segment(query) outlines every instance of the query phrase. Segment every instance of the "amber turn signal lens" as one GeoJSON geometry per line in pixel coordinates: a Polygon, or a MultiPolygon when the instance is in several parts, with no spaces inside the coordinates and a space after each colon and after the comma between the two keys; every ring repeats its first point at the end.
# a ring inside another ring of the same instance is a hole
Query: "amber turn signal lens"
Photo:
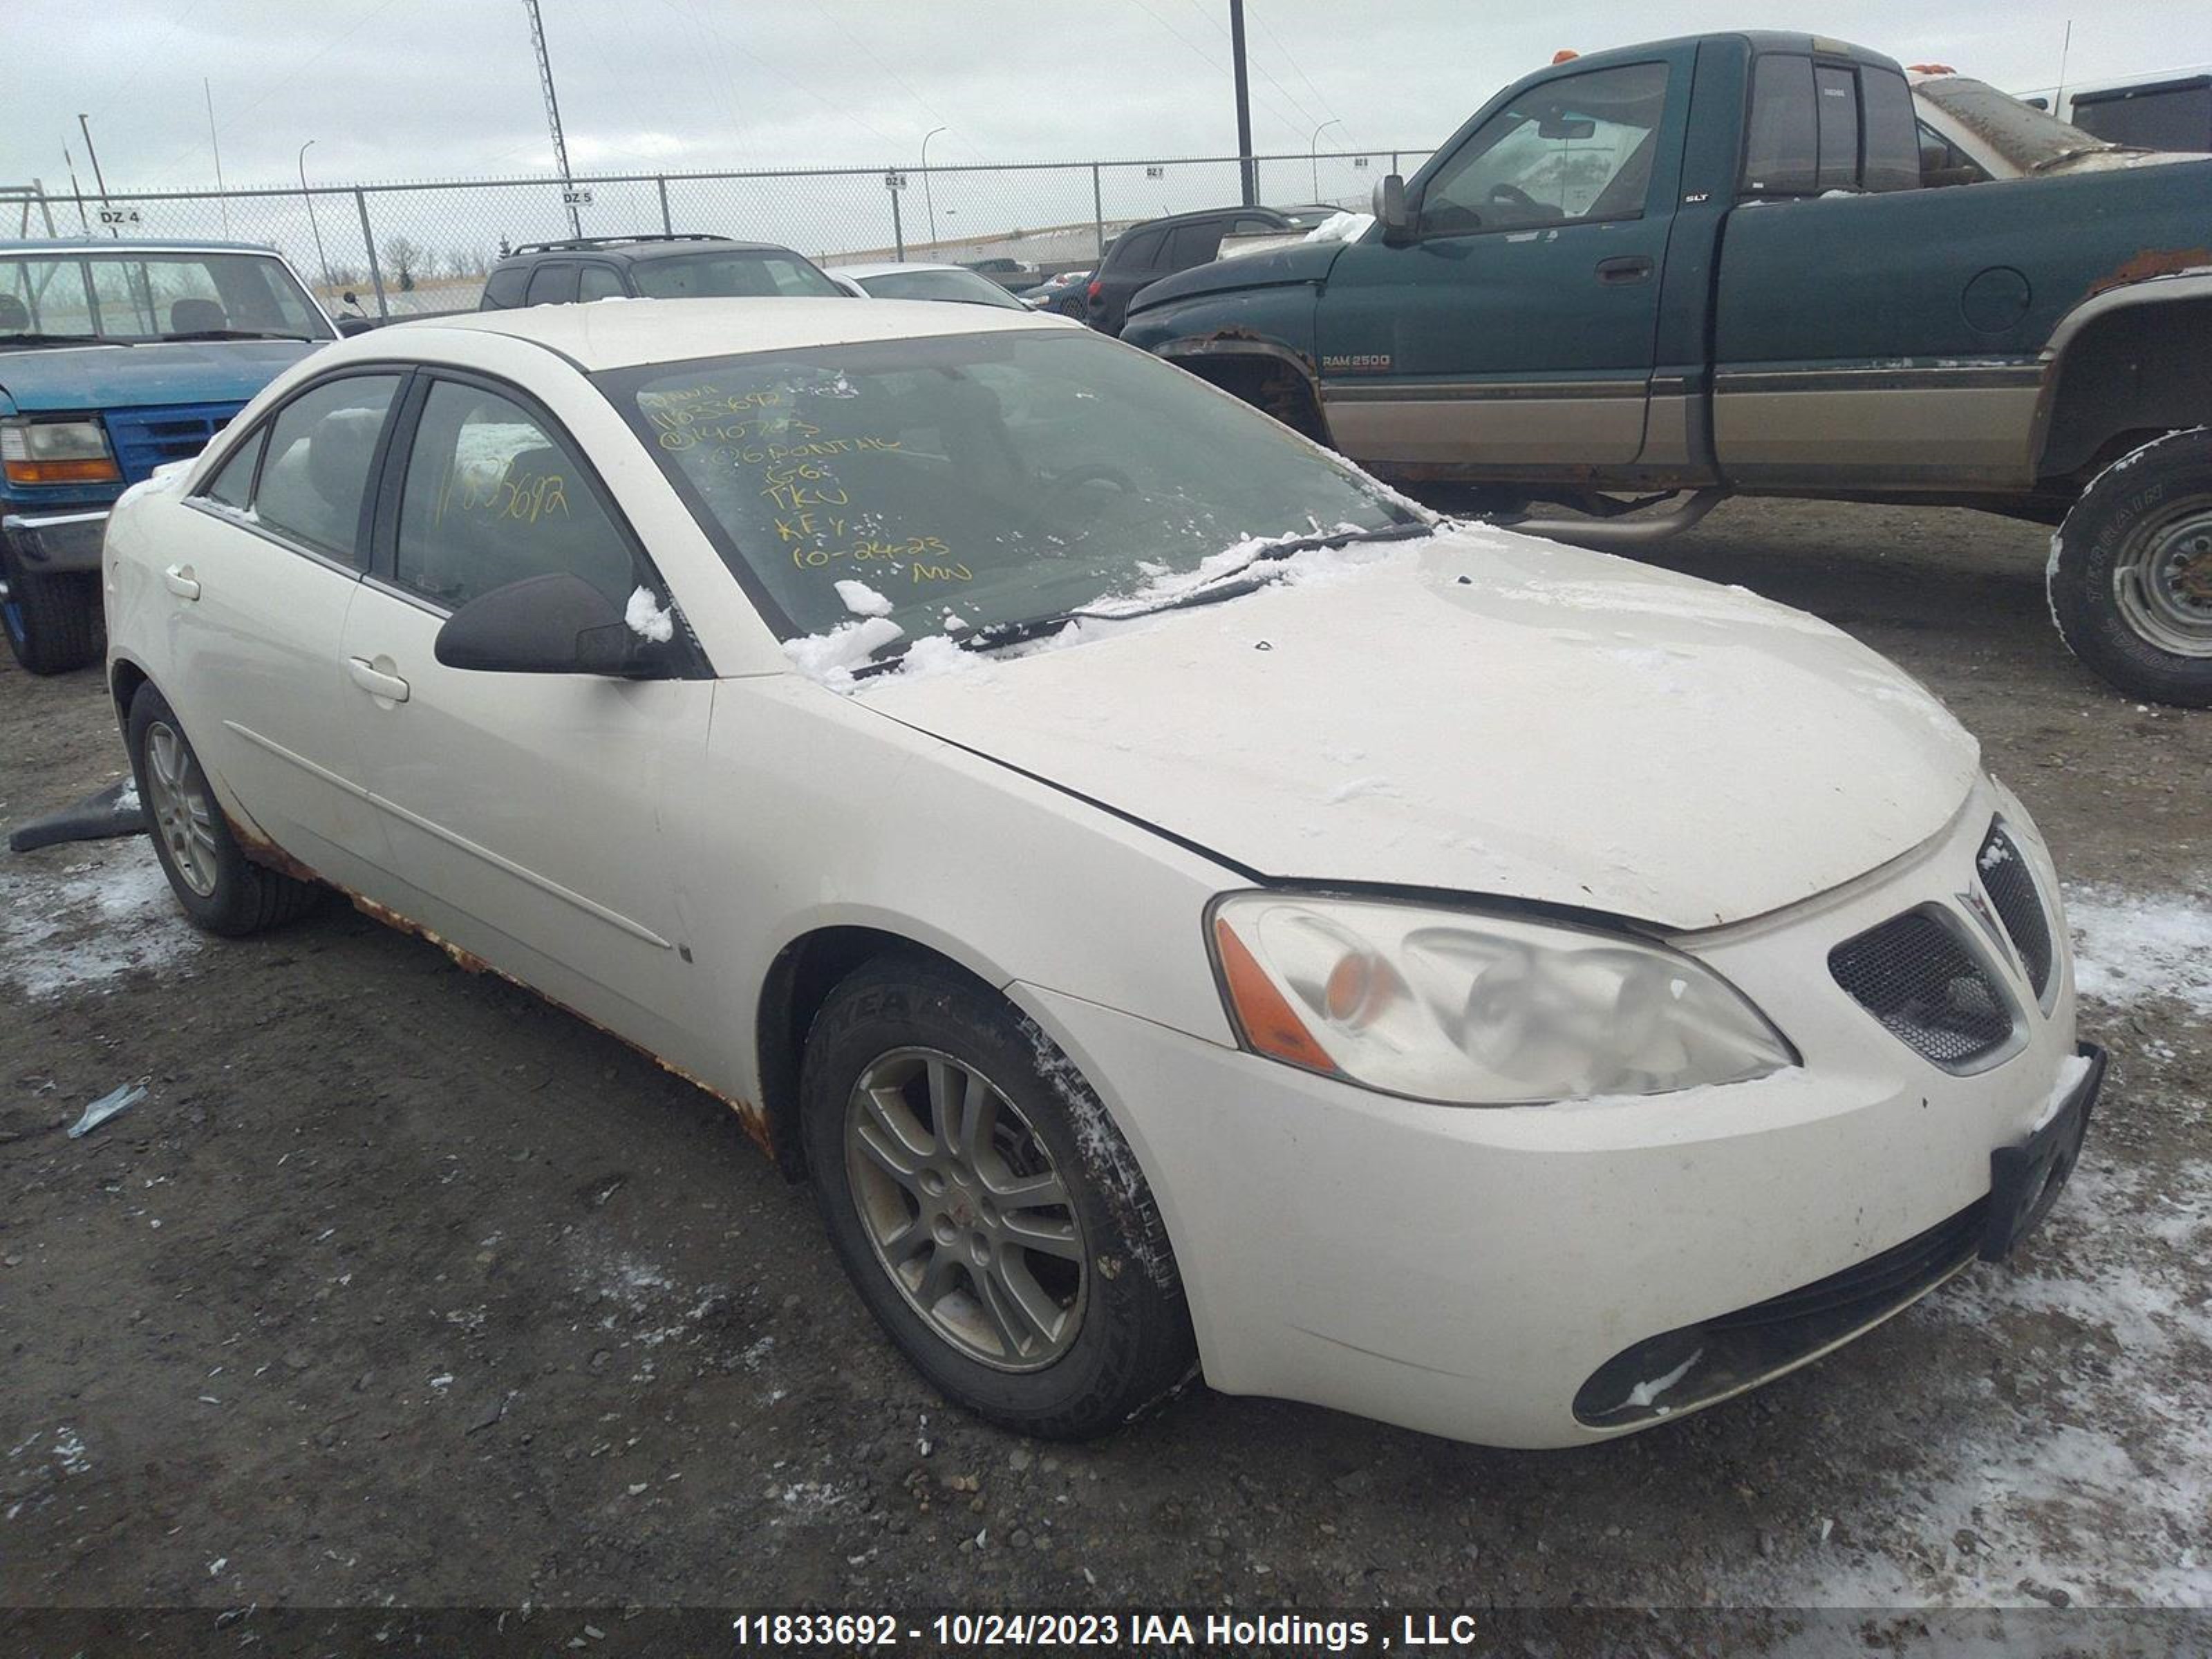
{"type": "Polygon", "coordinates": [[[1311,1069],[1333,1073],[1338,1069],[1226,921],[1216,919],[1215,933],[1225,988],[1245,1038],[1256,1051],[1311,1069]]]}
{"type": "Polygon", "coordinates": [[[8,459],[3,465],[8,482],[19,484],[46,484],[114,482],[121,476],[112,458],[98,458],[52,460],[8,459]]]}

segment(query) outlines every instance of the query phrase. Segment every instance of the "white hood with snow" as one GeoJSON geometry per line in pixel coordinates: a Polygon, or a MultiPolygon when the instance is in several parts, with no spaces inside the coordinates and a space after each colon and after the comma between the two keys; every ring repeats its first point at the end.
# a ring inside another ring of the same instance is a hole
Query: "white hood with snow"
{"type": "Polygon", "coordinates": [[[1683,930],[1733,922],[1814,896],[1910,850],[1949,823],[1979,774],[1977,742],[1917,684],[1828,623],[1749,594],[1614,557],[1487,529],[1458,528],[1411,547],[1374,546],[1290,566],[1286,580],[1237,599],[1120,625],[1078,647],[1012,658],[918,653],[933,671],[866,680],[857,695],[883,714],[1036,775],[1271,877],[1394,884],[1577,905],[1683,930]]]}

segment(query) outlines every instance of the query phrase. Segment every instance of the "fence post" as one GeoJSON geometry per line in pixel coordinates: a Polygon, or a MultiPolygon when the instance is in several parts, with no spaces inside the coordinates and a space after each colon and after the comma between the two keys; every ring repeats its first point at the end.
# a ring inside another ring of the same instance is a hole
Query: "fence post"
{"type": "Polygon", "coordinates": [[[895,169],[886,171],[885,181],[890,198],[894,226],[895,258],[902,263],[905,258],[900,198],[901,193],[899,177],[895,169]]]}
{"type": "Polygon", "coordinates": [[[665,175],[657,175],[656,179],[661,215],[665,234],[673,235],[666,179],[665,175]]]}
{"type": "Polygon", "coordinates": [[[1095,161],[1091,166],[1093,185],[1094,204],[1094,227],[1097,259],[1103,263],[1105,249],[1103,209],[1103,194],[1100,165],[1095,161]]]}
{"type": "Polygon", "coordinates": [[[1392,161],[1390,172],[1395,174],[1400,173],[1400,153],[1394,150],[1392,154],[1392,161]]]}
{"type": "Polygon", "coordinates": [[[374,243],[364,191],[357,186],[354,191],[380,319],[388,319],[390,316],[376,249],[374,243]]]}

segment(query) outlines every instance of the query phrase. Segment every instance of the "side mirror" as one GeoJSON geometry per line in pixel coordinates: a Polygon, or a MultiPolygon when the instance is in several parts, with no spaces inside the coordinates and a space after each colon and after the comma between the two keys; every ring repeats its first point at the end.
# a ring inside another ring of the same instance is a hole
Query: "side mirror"
{"type": "Polygon", "coordinates": [[[631,628],[604,593],[572,574],[559,572],[532,577],[485,592],[453,612],[434,638],[434,654],[440,664],[461,670],[514,673],[586,674],[631,678],[664,678],[675,672],[675,657],[667,642],[656,641],[631,628]]]}
{"type": "Polygon", "coordinates": [[[374,330],[378,325],[377,321],[361,315],[342,314],[333,320],[341,337],[351,337],[374,330]]]}
{"type": "Polygon", "coordinates": [[[1395,245],[1411,240],[1414,229],[1403,178],[1393,173],[1378,180],[1373,189],[1372,212],[1386,243],[1395,245]]]}

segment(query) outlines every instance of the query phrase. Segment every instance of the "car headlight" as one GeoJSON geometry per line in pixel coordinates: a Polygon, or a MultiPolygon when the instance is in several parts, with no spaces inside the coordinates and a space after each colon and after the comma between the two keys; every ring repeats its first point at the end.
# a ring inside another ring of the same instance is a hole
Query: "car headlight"
{"type": "Polygon", "coordinates": [[[18,418],[0,422],[0,465],[9,483],[24,484],[111,482],[120,477],[101,422],[95,419],[29,420],[18,418]]]}
{"type": "Polygon", "coordinates": [[[1741,993],[1695,960],[1650,942],[1589,928],[1401,902],[1250,891],[1217,900],[1210,918],[1217,972],[1234,1024],[1252,1051],[1391,1094],[1447,1103],[1510,1106],[1600,1096],[1651,1094],[1753,1079],[1797,1063],[1792,1047],[1741,993]]]}

